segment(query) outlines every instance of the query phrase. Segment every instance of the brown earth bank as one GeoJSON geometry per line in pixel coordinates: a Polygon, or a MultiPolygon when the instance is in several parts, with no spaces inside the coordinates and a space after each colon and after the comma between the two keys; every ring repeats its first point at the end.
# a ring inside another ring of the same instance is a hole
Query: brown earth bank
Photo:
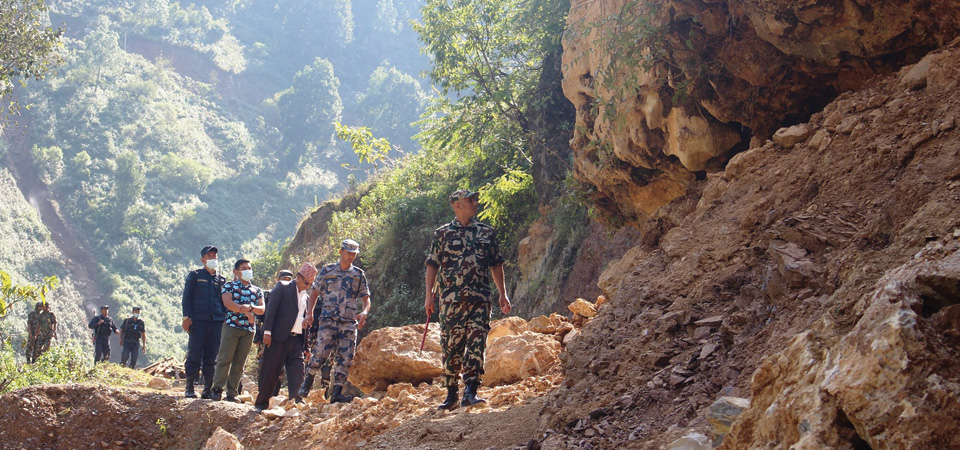
{"type": "MultiPolygon", "coordinates": [[[[750,419],[732,430],[738,441],[724,448],[785,448],[799,441],[803,448],[951,448],[934,440],[960,431],[957,415],[929,414],[938,407],[956,412],[958,384],[957,334],[948,307],[960,302],[960,274],[947,269],[913,283],[924,301],[897,298],[901,311],[915,314],[895,321],[907,337],[883,340],[847,336],[883,326],[890,312],[870,314],[874,303],[895,301],[884,298],[883,274],[911,261],[929,241],[950,245],[960,224],[960,135],[956,131],[960,99],[960,42],[955,42],[894,75],[872,81],[867,89],[842,95],[806,123],[778,131],[770,141],[735,156],[724,170],[691,185],[685,196],[660,209],[642,227],[641,241],[601,275],[600,286],[611,302],[564,353],[566,379],[560,391],[548,397],[541,413],[556,433],[542,438],[544,448],[661,448],[691,428],[705,428],[704,409],[721,395],[766,395],[763,407],[749,413],[750,419]],[[800,367],[830,372],[817,366],[839,352],[854,360],[843,366],[846,378],[791,374],[800,367]],[[791,401],[789,413],[764,412],[782,392],[806,389],[823,395],[818,401],[791,401]],[[813,417],[829,415],[819,407],[828,408],[835,420],[819,423],[816,435],[845,437],[807,441],[797,434],[812,429],[813,417]],[[890,435],[910,435],[906,428],[941,430],[917,441],[890,439],[890,435]],[[817,342],[807,350],[786,350],[795,339],[817,342]],[[757,432],[755,421],[773,421],[757,432]],[[925,396],[925,389],[935,387],[941,394],[925,396]],[[605,421],[601,433],[591,427],[605,421]],[[890,395],[899,401],[880,401],[890,395]]],[[[924,257],[936,261],[946,254],[924,257]]]]}

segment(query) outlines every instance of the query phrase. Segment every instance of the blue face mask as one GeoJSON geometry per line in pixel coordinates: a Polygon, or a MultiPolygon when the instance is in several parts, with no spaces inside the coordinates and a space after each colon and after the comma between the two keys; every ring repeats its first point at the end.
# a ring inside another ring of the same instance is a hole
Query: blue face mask
{"type": "Polygon", "coordinates": [[[140,314],[138,313],[134,313],[133,316],[135,318],[139,318],[140,316],[140,314]]]}

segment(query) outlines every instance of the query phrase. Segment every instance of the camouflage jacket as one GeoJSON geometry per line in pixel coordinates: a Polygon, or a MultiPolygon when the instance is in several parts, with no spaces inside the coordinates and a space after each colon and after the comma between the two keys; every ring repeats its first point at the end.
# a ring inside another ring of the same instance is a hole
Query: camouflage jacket
{"type": "Polygon", "coordinates": [[[28,336],[35,335],[38,331],[39,319],[39,315],[40,315],[39,311],[31,311],[28,315],[27,323],[28,329],[28,336]]]}
{"type": "Polygon", "coordinates": [[[500,251],[495,229],[485,224],[472,219],[469,225],[464,227],[456,220],[437,228],[424,264],[438,268],[438,285],[441,301],[449,302],[462,301],[490,301],[491,294],[490,268],[504,264],[504,259],[500,251]]]}
{"type": "Polygon", "coordinates": [[[45,312],[41,312],[38,319],[38,324],[37,331],[38,337],[49,337],[53,335],[54,327],[57,322],[55,314],[52,312],[47,311],[45,312]]]}
{"type": "Polygon", "coordinates": [[[311,288],[319,293],[317,306],[320,310],[319,317],[339,321],[350,322],[356,320],[358,314],[359,300],[370,295],[369,287],[363,270],[353,265],[346,270],[342,270],[338,262],[322,266],[311,288]]]}

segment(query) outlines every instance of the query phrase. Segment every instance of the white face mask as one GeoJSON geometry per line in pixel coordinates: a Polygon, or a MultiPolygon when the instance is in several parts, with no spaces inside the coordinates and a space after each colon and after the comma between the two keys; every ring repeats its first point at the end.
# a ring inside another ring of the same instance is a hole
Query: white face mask
{"type": "Polygon", "coordinates": [[[247,269],[249,270],[245,270],[241,271],[241,278],[246,281],[252,281],[253,272],[252,269],[247,269]]]}
{"type": "Polygon", "coordinates": [[[206,260],[205,264],[209,269],[216,270],[218,262],[218,260],[216,259],[208,259],[210,260],[206,260]]]}

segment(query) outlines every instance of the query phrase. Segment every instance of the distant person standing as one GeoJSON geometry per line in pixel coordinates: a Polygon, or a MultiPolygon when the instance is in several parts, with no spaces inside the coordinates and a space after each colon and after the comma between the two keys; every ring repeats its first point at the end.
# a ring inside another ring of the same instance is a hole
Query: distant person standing
{"type": "Polygon", "coordinates": [[[109,308],[106,304],[100,307],[100,315],[93,317],[87,326],[94,331],[93,338],[95,349],[94,363],[105,362],[109,362],[111,350],[109,340],[112,334],[120,334],[119,330],[115,324],[112,318],[108,316],[109,308]]]}
{"type": "Polygon", "coordinates": [[[245,362],[252,346],[255,332],[255,314],[262,314],[264,310],[264,297],[261,289],[252,283],[253,271],[249,260],[239,258],[234,265],[234,273],[238,280],[226,283],[223,288],[221,298],[227,311],[225,325],[222,330],[213,384],[212,399],[219,400],[226,386],[226,401],[237,403],[238,390],[245,362]]]}
{"type": "Polygon", "coordinates": [[[136,306],[132,308],[132,315],[124,320],[120,327],[120,338],[122,347],[121,360],[121,365],[126,366],[129,358],[129,368],[135,369],[141,348],[141,342],[144,352],[146,351],[145,322],[140,318],[141,312],[141,308],[136,306]]]}
{"type": "Polygon", "coordinates": [[[57,322],[56,315],[51,311],[47,302],[39,302],[40,306],[40,310],[37,321],[37,326],[35,334],[36,339],[32,363],[50,348],[51,340],[57,337],[57,322]]]}
{"type": "Polygon", "coordinates": [[[189,333],[188,348],[184,367],[186,374],[184,397],[189,398],[197,398],[194,389],[194,381],[200,374],[202,369],[204,388],[200,398],[211,399],[216,359],[219,350],[222,327],[225,318],[225,310],[221,297],[223,287],[226,283],[225,278],[217,274],[218,262],[217,258],[218,248],[207,245],[200,250],[202,267],[189,272],[186,278],[182,298],[182,328],[189,333]]]}
{"type": "MultiPolygon", "coordinates": [[[[370,310],[370,292],[364,272],[353,264],[359,253],[359,245],[355,240],[347,239],[342,242],[339,252],[339,261],[323,266],[311,287],[308,311],[312,311],[320,298],[320,315],[317,339],[309,364],[307,381],[311,386],[315,375],[332,355],[335,364],[331,383],[332,388],[330,396],[331,403],[348,402],[352,401],[354,397],[342,395],[343,386],[347,380],[356,348],[358,330],[364,326],[370,310]]],[[[313,319],[312,315],[308,317],[306,325],[309,326],[313,319]]],[[[305,383],[302,390],[309,391],[309,385],[305,383]]]]}
{"type": "Polygon", "coordinates": [[[428,316],[435,310],[435,297],[440,297],[439,320],[441,331],[442,367],[441,385],[447,388],[447,398],[437,408],[451,410],[458,406],[458,376],[462,375],[465,385],[462,401],[464,406],[485,402],[477,393],[481,380],[486,339],[490,327],[491,299],[490,276],[499,291],[500,306],[505,315],[511,311],[511,304],[505,289],[503,265],[504,259],[500,252],[495,229],[474,219],[478,211],[477,192],[461,188],[447,197],[455,215],[455,220],[436,229],[426,260],[426,278],[425,310],[428,316]]]}
{"type": "Polygon", "coordinates": [[[263,357],[263,374],[257,397],[254,404],[256,410],[261,411],[269,406],[269,400],[275,391],[281,369],[285,369],[288,383],[288,398],[292,398],[299,402],[303,402],[297,393],[303,381],[304,363],[303,365],[304,321],[307,309],[307,299],[306,292],[316,278],[317,269],[309,263],[303,263],[293,281],[279,281],[271,291],[270,300],[264,315],[264,325],[263,344],[266,348],[263,357]]]}
{"type": "Polygon", "coordinates": [[[25,352],[27,361],[29,363],[33,363],[38,356],[37,353],[37,341],[40,315],[42,306],[42,302],[36,302],[35,309],[28,314],[27,323],[28,338],[25,352]]]}

